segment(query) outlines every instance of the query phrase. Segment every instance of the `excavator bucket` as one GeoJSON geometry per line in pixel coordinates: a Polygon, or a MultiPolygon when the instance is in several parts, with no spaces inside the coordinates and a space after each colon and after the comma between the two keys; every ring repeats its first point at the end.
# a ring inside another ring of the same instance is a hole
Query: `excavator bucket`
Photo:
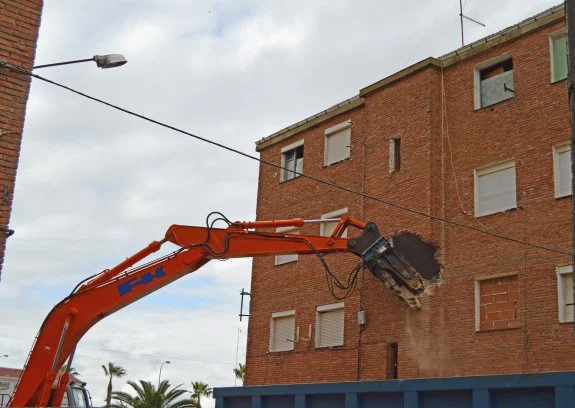
{"type": "Polygon", "coordinates": [[[395,294],[403,299],[411,308],[420,309],[420,303],[418,298],[425,290],[425,280],[429,281],[439,276],[439,265],[434,257],[434,248],[424,242],[416,234],[400,234],[393,239],[393,243],[381,235],[377,227],[373,222],[368,222],[361,237],[349,239],[348,244],[350,251],[363,259],[364,266],[370,270],[373,275],[379,279],[395,294]],[[400,246],[405,252],[399,250],[400,246]]]}

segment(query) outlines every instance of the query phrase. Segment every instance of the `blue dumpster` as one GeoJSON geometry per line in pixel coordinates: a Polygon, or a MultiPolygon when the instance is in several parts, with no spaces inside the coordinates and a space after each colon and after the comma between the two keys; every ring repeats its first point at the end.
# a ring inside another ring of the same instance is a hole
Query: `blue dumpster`
{"type": "Polygon", "coordinates": [[[550,372],[548,373],[423,379],[307,384],[241,387],[214,388],[217,408],[440,408],[575,408],[575,372],[550,372]]]}

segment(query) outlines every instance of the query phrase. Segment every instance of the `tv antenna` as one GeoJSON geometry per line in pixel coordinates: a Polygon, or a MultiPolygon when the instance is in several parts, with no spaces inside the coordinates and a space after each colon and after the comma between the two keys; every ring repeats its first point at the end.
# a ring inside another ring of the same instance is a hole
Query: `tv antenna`
{"type": "Polygon", "coordinates": [[[463,14],[463,9],[462,0],[459,0],[460,6],[460,14],[461,30],[461,34],[462,48],[465,44],[464,41],[464,28],[463,23],[464,19],[466,19],[481,26],[486,27],[485,24],[482,23],[474,19],[463,14]]]}

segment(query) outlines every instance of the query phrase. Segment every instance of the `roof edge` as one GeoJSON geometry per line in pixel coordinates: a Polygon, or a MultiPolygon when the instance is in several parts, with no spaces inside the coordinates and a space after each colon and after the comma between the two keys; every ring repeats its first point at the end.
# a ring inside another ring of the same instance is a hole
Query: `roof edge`
{"type": "Polygon", "coordinates": [[[270,146],[294,135],[302,131],[318,125],[319,124],[331,118],[354,109],[361,106],[365,103],[364,99],[357,95],[318,113],[292,125],[255,142],[256,146],[256,151],[258,152],[270,146]]]}
{"type": "Polygon", "coordinates": [[[538,14],[497,32],[444,55],[438,58],[442,62],[444,68],[465,59],[481,53],[491,48],[547,26],[565,18],[565,8],[564,4],[560,4],[544,11],[538,14]]]}
{"type": "Polygon", "coordinates": [[[365,103],[364,97],[411,75],[428,68],[444,68],[488,50],[493,47],[497,46],[561,20],[565,17],[565,5],[562,3],[497,32],[437,58],[431,57],[426,58],[387,77],[361,89],[357,95],[259,140],[255,142],[257,153],[272,145],[335,116],[361,106],[365,103]]]}
{"type": "Polygon", "coordinates": [[[359,96],[363,97],[380,89],[389,85],[406,77],[429,67],[434,67],[441,68],[441,61],[433,57],[429,57],[416,63],[366,87],[362,88],[359,92],[359,96]]]}

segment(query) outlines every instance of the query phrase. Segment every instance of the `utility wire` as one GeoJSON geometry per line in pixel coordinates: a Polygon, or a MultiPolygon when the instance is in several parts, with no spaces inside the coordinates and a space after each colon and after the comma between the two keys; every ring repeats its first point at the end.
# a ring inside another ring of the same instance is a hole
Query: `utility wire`
{"type": "Polygon", "coordinates": [[[130,115],[196,139],[261,163],[281,170],[285,170],[324,185],[347,192],[414,214],[484,234],[500,239],[535,248],[559,254],[572,256],[571,252],[569,252],[536,244],[511,237],[499,234],[455,221],[449,220],[408,207],[375,197],[371,195],[312,176],[295,171],[246,153],[223,144],[191,133],[179,128],[137,113],[84,93],[67,86],[43,77],[34,73],[4,62],[1,66],[16,72],[27,75],[71,92],[91,100],[105,105],[130,115]]]}

